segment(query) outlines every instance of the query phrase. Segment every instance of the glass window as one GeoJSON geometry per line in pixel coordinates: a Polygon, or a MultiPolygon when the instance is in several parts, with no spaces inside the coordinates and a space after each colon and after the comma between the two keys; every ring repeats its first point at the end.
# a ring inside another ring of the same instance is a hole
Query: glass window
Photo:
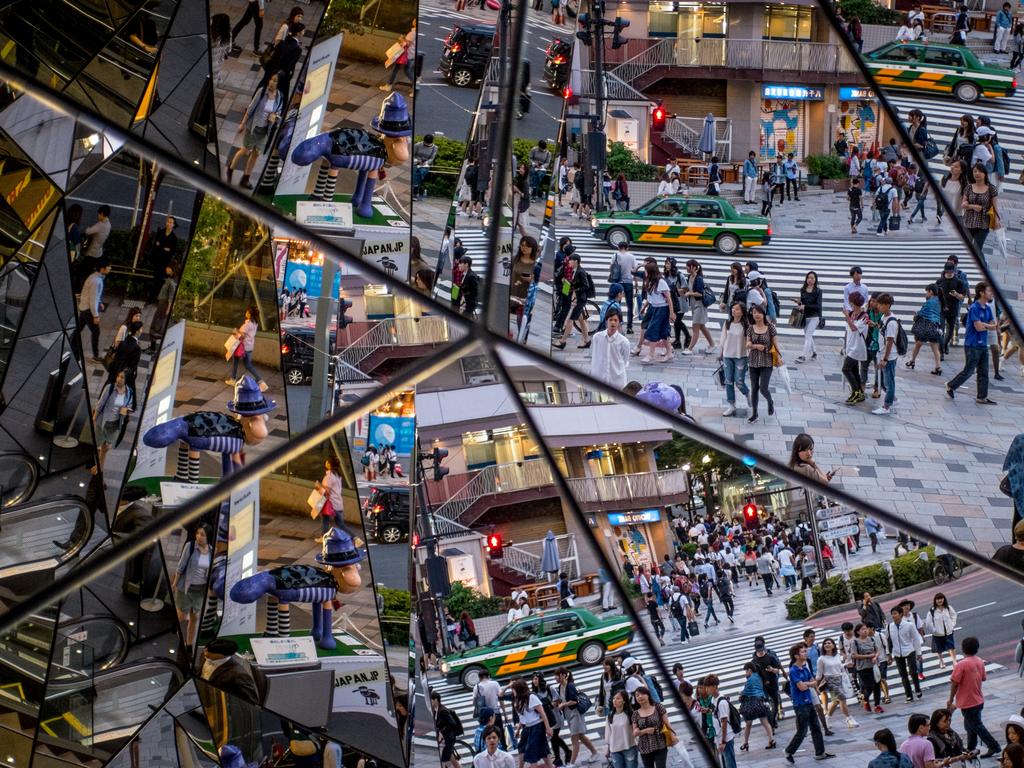
{"type": "Polygon", "coordinates": [[[960,67],[964,67],[963,56],[959,51],[939,49],[926,48],[924,54],[924,63],[929,64],[945,66],[960,67]]]}
{"type": "Polygon", "coordinates": [[[537,636],[540,628],[540,622],[536,620],[528,620],[514,625],[496,639],[493,644],[502,646],[522,643],[530,640],[537,636]]]}
{"type": "Polygon", "coordinates": [[[813,7],[766,6],[764,16],[763,38],[771,40],[810,40],[812,35],[813,7]]]}
{"type": "Polygon", "coordinates": [[[653,37],[675,37],[677,33],[678,14],[674,12],[668,12],[652,9],[649,13],[648,30],[648,34],[653,37]]]}
{"type": "Polygon", "coordinates": [[[901,61],[915,61],[919,58],[920,50],[918,46],[910,45],[901,45],[881,54],[879,58],[901,61]]]}
{"type": "Polygon", "coordinates": [[[564,614],[543,619],[544,637],[576,631],[582,628],[582,622],[578,616],[574,614],[564,614]]]}
{"type": "Polygon", "coordinates": [[[674,200],[666,200],[659,203],[645,211],[645,215],[660,217],[673,217],[680,216],[682,212],[681,203],[674,200]]]}
{"type": "Polygon", "coordinates": [[[495,381],[497,380],[495,370],[489,356],[482,355],[472,355],[461,358],[460,362],[462,370],[463,378],[464,383],[468,384],[476,377],[485,376],[489,374],[495,377],[495,381]]]}
{"type": "Polygon", "coordinates": [[[477,469],[497,463],[495,445],[487,431],[468,433],[463,435],[463,446],[467,468],[472,469],[477,469]]]}
{"type": "Polygon", "coordinates": [[[701,37],[722,38],[726,37],[728,29],[728,24],[727,7],[724,5],[704,5],[701,10],[701,37]]]}
{"type": "Polygon", "coordinates": [[[688,201],[687,212],[687,218],[718,219],[722,217],[720,206],[716,201],[692,201],[688,201]]]}

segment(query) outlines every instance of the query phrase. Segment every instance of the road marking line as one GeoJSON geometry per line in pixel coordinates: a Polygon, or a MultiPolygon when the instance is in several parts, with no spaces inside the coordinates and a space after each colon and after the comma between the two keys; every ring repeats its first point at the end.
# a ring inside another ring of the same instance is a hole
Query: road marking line
{"type": "Polygon", "coordinates": [[[958,611],[958,615],[975,610],[993,605],[997,602],[993,601],[958,611]]]}
{"type": "Polygon", "coordinates": [[[1002,614],[1002,617],[1008,617],[1023,613],[1024,613],[1024,609],[1019,610],[1008,613],[1002,614]]]}

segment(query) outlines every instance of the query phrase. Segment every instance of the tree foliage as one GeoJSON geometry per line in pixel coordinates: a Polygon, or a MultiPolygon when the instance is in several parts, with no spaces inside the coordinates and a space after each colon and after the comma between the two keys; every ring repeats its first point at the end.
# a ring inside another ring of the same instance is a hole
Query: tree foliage
{"type": "Polygon", "coordinates": [[[611,142],[607,155],[607,169],[612,178],[616,178],[619,173],[623,173],[628,181],[658,181],[659,167],[644,162],[622,142],[611,142]]]}
{"type": "Polygon", "coordinates": [[[838,4],[844,19],[848,20],[855,16],[859,18],[862,24],[894,25],[899,23],[901,15],[899,11],[888,8],[874,0],[841,0],[838,4]]]}
{"type": "Polygon", "coordinates": [[[493,596],[488,597],[466,586],[460,582],[454,582],[451,586],[449,593],[444,600],[446,606],[454,617],[458,618],[463,610],[467,611],[472,618],[479,618],[494,615],[502,612],[502,602],[500,597],[493,596]]]}
{"type": "Polygon", "coordinates": [[[174,318],[191,317],[192,306],[211,290],[210,277],[218,251],[228,242],[232,225],[232,211],[222,200],[208,194],[203,200],[189,252],[186,258],[174,305],[174,318]]]}

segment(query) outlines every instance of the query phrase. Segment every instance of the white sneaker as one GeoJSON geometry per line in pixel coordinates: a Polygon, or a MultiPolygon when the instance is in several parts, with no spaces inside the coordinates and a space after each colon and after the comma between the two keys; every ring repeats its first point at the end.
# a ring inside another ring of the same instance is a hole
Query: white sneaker
{"type": "Polygon", "coordinates": [[[847,727],[852,729],[858,727],[859,724],[857,722],[853,717],[848,717],[846,720],[847,727]]]}
{"type": "Polygon", "coordinates": [[[878,415],[890,415],[890,409],[884,406],[880,406],[872,411],[873,414],[878,415]]]}
{"type": "Polygon", "coordinates": [[[682,351],[681,349],[681,354],[685,356],[689,356],[693,354],[691,350],[689,349],[683,349],[682,351]]]}
{"type": "Polygon", "coordinates": [[[723,417],[727,417],[735,415],[736,411],[735,406],[731,405],[722,413],[723,417]]]}

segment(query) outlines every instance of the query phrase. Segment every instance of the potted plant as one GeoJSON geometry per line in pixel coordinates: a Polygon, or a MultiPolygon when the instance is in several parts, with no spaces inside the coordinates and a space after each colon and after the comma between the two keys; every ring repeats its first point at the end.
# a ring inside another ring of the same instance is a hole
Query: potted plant
{"type": "Polygon", "coordinates": [[[834,154],[824,154],[820,155],[810,155],[804,158],[808,171],[808,184],[821,184],[824,188],[842,192],[849,186],[848,172],[840,157],[834,154]]]}

